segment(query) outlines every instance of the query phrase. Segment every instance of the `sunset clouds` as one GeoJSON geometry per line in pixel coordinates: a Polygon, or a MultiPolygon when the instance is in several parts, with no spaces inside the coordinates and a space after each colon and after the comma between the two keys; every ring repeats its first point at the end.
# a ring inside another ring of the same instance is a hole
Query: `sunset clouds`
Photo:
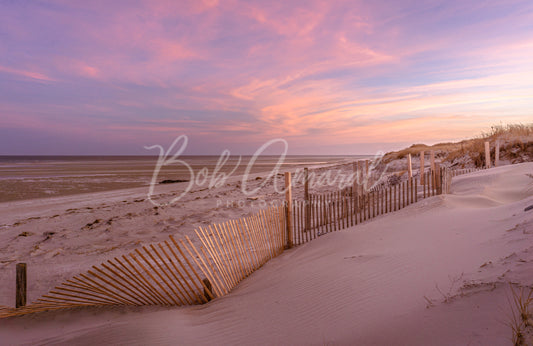
{"type": "Polygon", "coordinates": [[[154,144],[167,145],[180,134],[189,135],[189,154],[217,154],[226,148],[236,153],[251,153],[268,139],[282,137],[288,141],[290,153],[354,154],[388,150],[414,142],[430,143],[465,138],[500,122],[531,122],[533,101],[533,3],[526,1],[304,1],[300,2],[202,1],[92,1],[0,2],[0,116],[1,154],[148,154],[142,146],[154,144]],[[42,138],[39,146],[34,145],[31,138],[42,138]]]}

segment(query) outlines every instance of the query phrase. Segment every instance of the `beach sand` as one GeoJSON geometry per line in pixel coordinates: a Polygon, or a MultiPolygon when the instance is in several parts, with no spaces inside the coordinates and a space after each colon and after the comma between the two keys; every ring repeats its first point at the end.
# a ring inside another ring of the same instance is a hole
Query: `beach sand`
{"type": "MultiPolygon", "coordinates": [[[[0,203],[0,280],[7,283],[12,282],[15,275],[15,263],[24,261],[28,266],[28,301],[34,301],[59,283],[89,269],[93,265],[131,251],[142,245],[166,240],[170,234],[180,238],[186,235],[191,236],[198,227],[251,215],[271,205],[280,205],[285,199],[284,193],[276,192],[284,189],[284,175],[277,173],[270,179],[266,179],[271,172],[258,172],[250,175],[243,192],[243,176],[230,176],[220,186],[209,188],[209,181],[200,185],[185,183],[156,185],[151,198],[154,203],[148,201],[149,186],[126,189],[0,203]],[[182,197],[174,203],[165,205],[183,193],[182,197]],[[254,190],[258,192],[247,193],[254,190]]],[[[15,293],[14,285],[6,284],[0,286],[0,305],[12,306],[15,293]]],[[[293,190],[293,198],[303,199],[303,184],[297,183],[293,190]]],[[[351,173],[351,164],[335,167],[351,173]]],[[[320,191],[334,191],[337,186],[323,186],[320,191]]],[[[329,170],[328,165],[316,170],[322,172],[329,170]]]]}
{"type": "MultiPolygon", "coordinates": [[[[39,314],[0,320],[0,339],[3,344],[193,344],[198,345],[259,344],[296,345],[300,344],[333,345],[511,345],[510,285],[533,287],[533,210],[523,211],[533,203],[532,162],[482,171],[454,178],[450,194],[432,197],[398,211],[345,230],[325,235],[307,244],[287,251],[254,273],[228,295],[201,306],[174,308],[152,307],[135,309],[127,308],[87,309],[39,314]]],[[[239,199],[233,182],[224,189],[199,191],[173,206],[155,209],[144,201],[146,190],[141,188],[115,192],[65,197],[50,200],[45,204],[34,201],[4,203],[1,210],[2,230],[0,234],[2,247],[0,304],[11,305],[14,295],[14,263],[24,260],[28,263],[29,300],[33,300],[61,281],[105,259],[131,250],[139,245],[161,240],[171,234],[185,234],[199,225],[240,217],[255,210],[253,206],[213,206],[216,198],[239,199]],[[51,235],[44,234],[51,228],[58,231],[51,235]]],[[[167,186],[159,198],[169,197],[176,186],[167,186]]],[[[265,194],[273,200],[279,197],[272,191],[265,194]]]]}

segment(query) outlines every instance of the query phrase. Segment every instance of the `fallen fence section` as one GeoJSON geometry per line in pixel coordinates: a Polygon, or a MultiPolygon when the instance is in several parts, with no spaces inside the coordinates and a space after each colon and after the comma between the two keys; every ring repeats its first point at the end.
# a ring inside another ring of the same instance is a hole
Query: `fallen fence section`
{"type": "Polygon", "coordinates": [[[285,244],[285,208],[281,206],[267,209],[249,217],[197,229],[193,241],[187,236],[183,239],[176,239],[172,236],[162,242],[142,247],[128,254],[109,260],[67,280],[31,304],[15,309],[0,306],[0,318],[71,307],[115,305],[160,305],[175,306],[199,304],[205,303],[214,298],[225,295],[241,281],[268,261],[283,252],[285,244]]]}

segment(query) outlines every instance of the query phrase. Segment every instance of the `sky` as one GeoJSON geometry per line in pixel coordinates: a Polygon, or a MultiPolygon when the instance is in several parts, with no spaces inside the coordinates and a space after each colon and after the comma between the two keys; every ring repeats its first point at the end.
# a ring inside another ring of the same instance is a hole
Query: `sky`
{"type": "Polygon", "coordinates": [[[167,149],[178,135],[188,136],[186,154],[219,154],[226,149],[233,154],[252,154],[270,140],[282,139],[288,142],[289,154],[370,154],[397,149],[416,143],[430,144],[474,137],[498,124],[533,122],[533,2],[529,0],[470,0],[258,1],[177,0],[79,1],[0,1],[0,155],[141,155],[158,154],[145,146],[159,145],[167,149]]]}

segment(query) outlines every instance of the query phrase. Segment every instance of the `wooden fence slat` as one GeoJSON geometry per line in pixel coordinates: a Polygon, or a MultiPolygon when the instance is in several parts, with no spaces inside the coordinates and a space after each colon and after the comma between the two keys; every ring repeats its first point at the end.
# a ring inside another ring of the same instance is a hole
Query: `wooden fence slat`
{"type": "MultiPolygon", "coordinates": [[[[171,240],[173,245],[178,251],[182,257],[189,268],[189,271],[193,274],[190,277],[193,284],[201,295],[202,295],[206,302],[208,302],[208,298],[203,295],[203,290],[197,285],[203,282],[203,281],[198,274],[194,267],[191,263],[188,258],[171,234],[169,237],[171,240]]],[[[229,286],[224,285],[222,281],[215,280],[213,276],[211,276],[210,281],[216,284],[220,292],[226,294],[230,291],[229,286]]],[[[180,242],[186,251],[190,254],[192,259],[194,260],[194,256],[192,254],[186,246],[182,239],[180,239],[180,242]]]]}
{"type": "MultiPolygon", "coordinates": [[[[61,285],[71,287],[83,290],[86,292],[93,293],[102,299],[110,302],[110,304],[121,304],[121,301],[108,294],[106,291],[96,287],[90,284],[86,284],[85,281],[81,282],[74,281],[70,280],[65,280],[67,281],[61,285]]],[[[75,280],[80,280],[78,277],[74,277],[75,280]]]]}
{"type": "Polygon", "coordinates": [[[415,176],[414,185],[415,191],[414,189],[415,203],[419,202],[418,201],[418,181],[416,177],[415,176]]]}
{"type": "Polygon", "coordinates": [[[394,194],[395,211],[399,210],[400,208],[400,202],[399,204],[400,196],[400,184],[395,184],[394,187],[395,187],[394,194]]]}
{"type": "MultiPolygon", "coordinates": [[[[230,287],[230,281],[229,274],[227,271],[227,267],[224,266],[220,251],[217,250],[215,243],[211,238],[210,235],[214,236],[214,232],[210,225],[206,229],[199,227],[195,232],[203,245],[212,258],[215,265],[219,272],[213,272],[214,276],[218,276],[217,279],[223,281],[226,287],[230,287]]],[[[218,285],[214,285],[221,290],[219,290],[218,294],[223,294],[222,291],[218,285]]],[[[200,287],[196,287],[198,291],[201,291],[200,287]]]]}
{"type": "MultiPolygon", "coordinates": [[[[81,277],[91,283],[91,285],[95,286],[99,288],[106,294],[112,296],[123,304],[126,305],[134,305],[133,303],[116,292],[111,290],[107,287],[101,283],[98,282],[84,274],[80,274],[81,277]]],[[[95,276],[93,272],[89,270],[88,273],[94,276],[95,276]]]]}
{"type": "MultiPolygon", "coordinates": [[[[187,252],[190,256],[190,257],[200,270],[209,280],[211,282],[215,281],[213,274],[210,269],[205,263],[203,257],[199,253],[193,243],[188,236],[185,236],[189,246],[186,244],[183,239],[179,239],[182,246],[187,252]],[[193,254],[189,248],[190,246],[196,255],[193,254]],[[202,263],[201,265],[198,261],[197,257],[202,263]]],[[[203,289],[199,292],[205,292],[211,295],[211,291],[203,279],[201,279],[196,270],[191,265],[191,270],[195,275],[198,281],[202,285],[203,289]]]]}
{"type": "MultiPolygon", "coordinates": [[[[179,239],[182,246],[187,252],[190,256],[193,261],[204,275],[212,284],[215,280],[212,272],[208,265],[204,261],[203,256],[201,256],[196,248],[193,243],[188,236],[185,236],[186,240],[188,241],[189,245],[196,255],[193,254],[183,239],[179,239]],[[198,258],[202,263],[201,265],[196,258],[198,258]]],[[[213,299],[213,296],[210,287],[206,284],[205,280],[201,279],[196,270],[191,265],[191,270],[195,275],[198,281],[202,286],[203,289],[199,291],[204,297],[206,301],[213,299]],[[206,292],[209,297],[205,296],[206,292]]]]}
{"type": "MultiPolygon", "coordinates": [[[[270,233],[269,232],[270,228],[267,217],[264,211],[265,210],[258,212],[260,222],[267,245],[269,251],[269,255],[270,259],[274,258],[276,255],[276,253],[270,237],[270,233]]],[[[301,229],[301,231],[303,231],[303,227],[301,229]]],[[[302,227],[303,225],[303,221],[302,223],[302,227]]]]}
{"type": "Polygon", "coordinates": [[[323,203],[324,201],[323,208],[323,217],[324,229],[323,233],[328,233],[329,231],[329,227],[328,218],[329,220],[328,214],[329,206],[328,195],[326,194],[324,195],[323,196],[323,203]]]}
{"type": "Polygon", "coordinates": [[[183,305],[189,304],[193,304],[194,302],[193,300],[189,300],[189,297],[187,291],[183,285],[183,283],[177,278],[176,274],[172,269],[169,264],[172,263],[171,259],[166,253],[160,243],[158,244],[160,249],[165,256],[166,260],[161,255],[154,246],[153,244],[149,244],[152,250],[160,260],[163,265],[166,269],[165,274],[167,270],[170,275],[167,277],[174,287],[179,293],[178,297],[183,305]]]}
{"type": "Polygon", "coordinates": [[[303,244],[302,243],[302,234],[303,236],[302,229],[303,229],[302,224],[302,213],[301,202],[299,201],[297,201],[295,206],[297,210],[298,230],[298,241],[297,245],[303,244]]]}
{"type": "Polygon", "coordinates": [[[133,302],[128,299],[132,304],[137,305],[143,305],[143,300],[139,299],[135,292],[131,292],[129,288],[122,282],[111,275],[110,275],[96,266],[92,266],[93,269],[97,271],[101,274],[105,276],[109,279],[119,285],[117,286],[111,282],[103,281],[107,284],[112,287],[131,298],[135,301],[137,301],[137,303],[133,302]],[[122,287],[124,288],[119,288],[122,287]]]}
{"type": "Polygon", "coordinates": [[[334,208],[333,197],[333,193],[330,193],[329,196],[328,212],[329,218],[328,222],[331,226],[330,232],[333,232],[335,229],[335,222],[333,212],[334,208]]]}
{"type": "MultiPolygon", "coordinates": [[[[151,273],[152,272],[156,273],[156,275],[160,277],[164,283],[168,286],[168,284],[161,274],[156,269],[151,262],[147,260],[145,256],[141,253],[139,249],[135,249],[135,251],[139,256],[148,266],[151,270],[151,271],[146,269],[142,264],[138,263],[145,271],[156,284],[174,304],[175,305],[179,305],[179,304],[160,282],[160,281],[155,278],[151,273]]],[[[143,246],[142,249],[146,251],[148,253],[147,249],[143,246]]],[[[169,304],[172,305],[172,303],[169,304]]]]}
{"type": "MultiPolygon", "coordinates": [[[[252,263],[253,267],[258,268],[259,266],[260,261],[259,260],[258,255],[254,250],[253,252],[254,247],[253,243],[254,244],[252,236],[250,232],[245,218],[241,218],[243,219],[239,219],[239,224],[241,229],[246,236],[244,237],[247,242],[247,248],[251,258],[252,256],[252,263]]],[[[283,231],[280,235],[280,240],[284,247],[284,234],[285,236],[284,230],[281,231],[283,231]]]]}
{"type": "Polygon", "coordinates": [[[228,266],[228,272],[231,278],[233,287],[239,282],[238,278],[237,269],[234,257],[232,256],[230,243],[229,242],[223,229],[220,224],[214,224],[213,226],[218,236],[214,238],[220,240],[221,247],[228,266]]]}
{"type": "Polygon", "coordinates": [[[117,301],[105,296],[102,296],[100,292],[96,292],[93,290],[89,288],[89,289],[85,286],[74,284],[72,284],[68,282],[64,282],[60,286],[56,286],[55,289],[65,290],[69,290],[73,292],[75,291],[66,287],[71,287],[77,289],[77,291],[82,292],[83,295],[86,295],[94,297],[107,303],[108,304],[116,304],[121,302],[117,301]]]}
{"type": "Polygon", "coordinates": [[[334,193],[334,219],[336,226],[336,227],[335,231],[339,231],[341,228],[341,216],[340,214],[341,210],[340,206],[341,204],[340,191],[338,191],[334,193]]]}
{"type": "Polygon", "coordinates": [[[359,218],[361,223],[364,222],[364,195],[362,192],[361,195],[359,197],[359,218]]]}
{"type": "Polygon", "coordinates": [[[179,295],[170,284],[167,280],[166,278],[167,278],[171,281],[170,277],[166,272],[164,268],[153,256],[146,247],[142,246],[143,249],[157,266],[159,269],[164,275],[164,276],[158,271],[156,271],[156,273],[170,290],[173,294],[168,293],[168,294],[176,305],[184,305],[183,301],[179,295]],[[174,299],[175,297],[178,298],[179,302],[174,299]]]}
{"type": "Polygon", "coordinates": [[[316,239],[317,236],[320,231],[320,203],[320,199],[316,197],[318,196],[313,196],[313,204],[314,202],[313,208],[315,212],[315,226],[313,232],[313,239],[316,239]]]}
{"type": "MultiPolygon", "coordinates": [[[[232,224],[233,224],[232,228],[234,231],[240,238],[241,250],[245,259],[247,266],[247,275],[250,275],[254,270],[254,261],[253,254],[249,250],[249,245],[247,241],[246,233],[242,226],[241,222],[236,220],[232,220],[232,224]]],[[[277,221],[275,217],[276,217],[275,213],[271,214],[273,221],[275,227],[277,221]]],[[[279,243],[279,239],[275,238],[276,243],[279,243]]]]}
{"type": "MultiPolygon", "coordinates": [[[[221,264],[219,270],[221,270],[224,274],[225,279],[225,283],[228,288],[232,287],[235,283],[234,279],[231,272],[231,268],[228,260],[225,255],[225,252],[222,246],[222,240],[220,237],[218,230],[215,225],[209,225],[208,228],[213,236],[210,238],[214,245],[213,253],[217,254],[221,264]]],[[[199,281],[201,279],[198,277],[199,281]]]]}
{"type": "MultiPolygon", "coordinates": [[[[174,269],[173,273],[174,277],[185,293],[187,297],[186,297],[189,303],[190,304],[194,304],[195,300],[191,294],[192,293],[194,292],[192,288],[181,272],[176,265],[169,254],[166,251],[161,243],[158,244],[158,245],[160,249],[174,269]],[[176,272],[178,277],[180,278],[176,277],[175,273],[176,272]]],[[[164,242],[167,246],[168,248],[169,245],[165,239],[165,242],[164,242]]]]}
{"type": "MultiPolygon", "coordinates": [[[[261,266],[268,261],[268,252],[266,249],[265,243],[259,228],[259,226],[257,222],[257,218],[253,215],[251,216],[250,217],[250,224],[252,225],[252,229],[256,236],[258,241],[258,248],[260,252],[261,262],[261,266]]],[[[291,233],[291,246],[294,245],[294,239],[291,233]]],[[[292,216],[291,221],[292,222],[294,218],[292,216]]]]}
{"type": "MultiPolygon", "coordinates": [[[[114,263],[109,260],[107,262],[117,270],[115,270],[105,264],[107,263],[102,263],[101,265],[114,275],[127,284],[130,288],[132,293],[136,294],[138,299],[139,299],[146,305],[150,305],[154,303],[149,296],[139,289],[138,285],[132,282],[131,278],[129,278],[127,274],[122,271],[122,268],[118,268],[114,263]],[[120,270],[120,273],[116,272],[120,270]]],[[[65,283],[62,285],[66,285],[65,283]]]]}
{"type": "MultiPolygon", "coordinates": [[[[165,244],[174,257],[176,261],[183,270],[184,276],[186,275],[188,280],[184,280],[186,284],[196,296],[204,302],[208,302],[208,300],[202,292],[190,271],[190,264],[187,260],[177,243],[171,235],[169,238],[174,246],[173,248],[171,245],[172,244],[165,240],[165,244]],[[185,264],[183,263],[177,254],[174,249],[178,250],[185,262],[185,264]],[[193,290],[188,281],[194,286],[195,290],[193,290]],[[185,265],[186,263],[189,267],[189,270],[185,265]]],[[[221,296],[225,293],[224,288],[218,285],[218,281],[215,282],[217,291],[218,289],[217,295],[221,296]]]]}
{"type": "MultiPolygon", "coordinates": [[[[253,220],[250,218],[244,218],[243,220],[244,224],[249,232],[252,243],[251,251],[252,251],[256,254],[258,262],[257,263],[257,268],[261,267],[263,263],[263,258],[260,243],[258,236],[255,231],[255,226],[254,228],[253,220]]],[[[285,237],[284,236],[284,240],[286,236],[286,233],[284,233],[285,237]]]]}
{"type": "Polygon", "coordinates": [[[334,193],[334,218],[336,226],[336,227],[335,231],[339,231],[341,227],[341,218],[340,211],[341,213],[340,203],[341,205],[340,191],[338,191],[334,193]]]}
{"type": "Polygon", "coordinates": [[[350,186],[350,189],[348,203],[349,204],[348,208],[349,212],[350,225],[352,228],[355,224],[354,223],[354,204],[353,193],[354,191],[353,186],[350,186]]]}
{"type": "Polygon", "coordinates": [[[230,265],[230,272],[233,278],[235,286],[239,281],[240,283],[239,276],[239,264],[233,251],[234,250],[228,235],[223,226],[225,224],[221,223],[222,224],[215,224],[215,229],[218,229],[217,232],[222,241],[221,242],[226,252],[225,253],[227,258],[230,265]]]}
{"type": "MultiPolygon", "coordinates": [[[[54,288],[56,290],[60,290],[73,293],[77,293],[74,295],[64,293],[60,293],[53,290],[49,292],[53,294],[63,295],[71,297],[89,296],[84,298],[90,303],[91,302],[98,303],[104,305],[111,305],[116,304],[109,300],[105,299],[103,299],[99,296],[95,294],[82,290],[77,290],[59,286],[54,288]],[[96,297],[94,298],[89,298],[91,297],[96,297]]],[[[61,298],[51,297],[53,298],[62,300],[61,298]]]]}
{"type": "Polygon", "coordinates": [[[402,193],[402,208],[405,208],[406,206],[406,194],[407,196],[406,189],[407,191],[406,185],[407,181],[405,181],[401,183],[402,193]]]}
{"type": "Polygon", "coordinates": [[[321,233],[328,233],[329,231],[329,222],[328,224],[329,219],[328,214],[329,206],[328,195],[326,194],[322,196],[323,203],[322,207],[323,211],[322,213],[323,221],[322,219],[323,227],[323,232],[321,233]]]}
{"type": "Polygon", "coordinates": [[[252,218],[254,221],[255,228],[261,242],[261,245],[263,257],[263,264],[270,260],[270,254],[266,240],[264,232],[262,232],[262,229],[260,224],[260,220],[259,216],[255,215],[252,215],[252,218]]]}
{"type": "Polygon", "coordinates": [[[163,299],[150,285],[149,281],[144,277],[127,257],[123,254],[122,258],[126,264],[122,263],[119,258],[114,258],[115,261],[131,275],[132,279],[136,280],[149,296],[156,300],[160,304],[166,305],[163,299]],[[130,270],[134,270],[135,274],[130,270]]]}
{"type": "Polygon", "coordinates": [[[240,278],[241,280],[247,276],[246,265],[243,258],[243,252],[240,246],[239,238],[235,236],[234,232],[232,230],[232,226],[231,221],[229,221],[222,224],[222,225],[227,236],[231,243],[233,250],[233,254],[237,261],[238,267],[240,270],[240,278]]]}
{"type": "Polygon", "coordinates": [[[367,220],[370,220],[371,216],[371,193],[369,189],[366,194],[367,200],[367,220]]]}

